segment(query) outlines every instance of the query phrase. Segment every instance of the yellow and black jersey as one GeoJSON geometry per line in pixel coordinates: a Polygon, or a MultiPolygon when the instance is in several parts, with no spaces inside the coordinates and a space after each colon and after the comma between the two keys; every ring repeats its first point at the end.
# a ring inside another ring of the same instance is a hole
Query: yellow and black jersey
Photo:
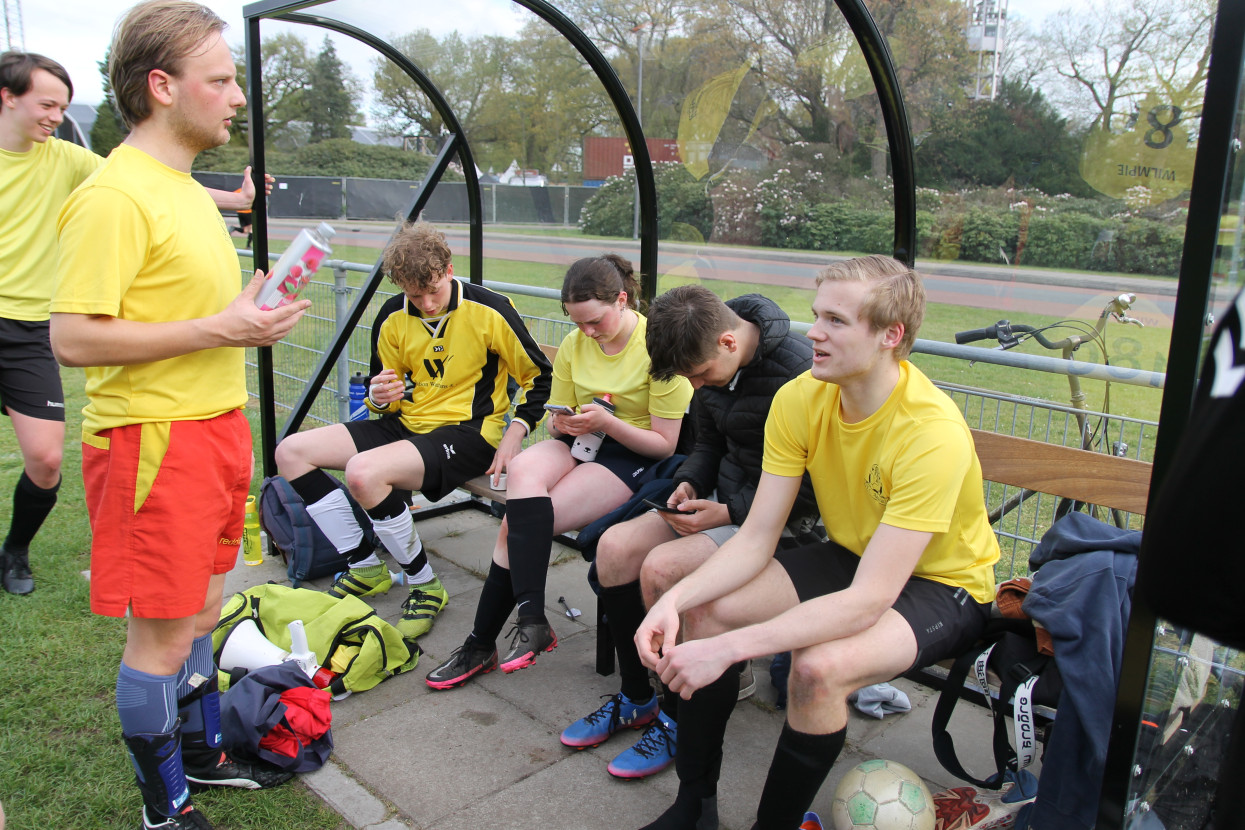
{"type": "Polygon", "coordinates": [[[504,429],[504,415],[508,408],[507,380],[512,375],[522,388],[515,415],[531,432],[544,416],[543,404],[548,400],[552,367],[508,298],[488,289],[454,279],[452,297],[446,312],[436,318],[426,318],[400,294],[384,302],[372,328],[371,374],[390,368],[408,382],[405,398],[383,409],[367,404],[375,411],[399,414],[405,427],[416,433],[424,434],[440,426],[459,424],[475,426],[492,446],[498,446],[504,429]]]}

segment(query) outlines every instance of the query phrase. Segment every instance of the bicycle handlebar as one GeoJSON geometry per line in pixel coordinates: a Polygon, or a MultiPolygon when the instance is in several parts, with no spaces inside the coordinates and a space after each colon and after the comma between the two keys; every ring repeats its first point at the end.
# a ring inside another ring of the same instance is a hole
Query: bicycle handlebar
{"type": "Polygon", "coordinates": [[[1012,348],[1020,343],[1019,335],[1030,335],[1044,347],[1051,350],[1059,350],[1062,346],[1051,341],[1045,337],[1040,329],[1024,324],[1014,324],[1007,320],[1001,320],[994,325],[984,328],[955,333],[954,337],[957,344],[964,344],[986,339],[996,339],[1004,350],[1012,348]]]}
{"type": "Polygon", "coordinates": [[[989,327],[959,332],[954,335],[955,342],[958,344],[965,344],[978,341],[985,339],[997,339],[997,326],[989,326],[989,327]]]}

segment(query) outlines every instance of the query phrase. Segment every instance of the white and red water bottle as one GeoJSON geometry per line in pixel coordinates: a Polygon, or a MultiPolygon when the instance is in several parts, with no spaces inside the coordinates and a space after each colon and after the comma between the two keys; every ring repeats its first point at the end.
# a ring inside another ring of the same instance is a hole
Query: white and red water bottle
{"type": "Polygon", "coordinates": [[[303,228],[298,234],[273,267],[256,297],[256,305],[262,310],[272,310],[293,302],[301,290],[316,272],[325,258],[332,252],[329,241],[336,232],[329,224],[321,222],[315,229],[303,228]]]}

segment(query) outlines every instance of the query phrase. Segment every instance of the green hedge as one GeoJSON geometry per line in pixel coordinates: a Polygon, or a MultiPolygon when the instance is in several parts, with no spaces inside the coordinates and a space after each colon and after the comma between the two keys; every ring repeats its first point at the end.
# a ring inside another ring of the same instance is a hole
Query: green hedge
{"type": "MultiPolygon", "coordinates": [[[[653,167],[658,206],[658,238],[702,243],[711,237],[713,218],[713,207],[704,183],[695,180],[680,163],[655,163],[653,167]]],[[[635,174],[629,174],[608,179],[584,205],[579,220],[581,231],[589,234],[628,237],[632,235],[635,219],[635,174]]]]}

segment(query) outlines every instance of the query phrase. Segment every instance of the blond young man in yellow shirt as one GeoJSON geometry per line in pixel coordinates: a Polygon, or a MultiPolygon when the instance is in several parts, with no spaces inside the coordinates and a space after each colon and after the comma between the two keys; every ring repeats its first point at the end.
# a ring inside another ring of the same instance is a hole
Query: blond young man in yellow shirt
{"type": "Polygon", "coordinates": [[[675,803],[647,828],[717,828],[716,791],[726,725],[737,696],[737,676],[727,668],[743,660],[792,650],[788,714],[759,803],[756,825],[763,830],[798,827],[844,744],[850,692],[962,651],[980,635],[994,591],[993,567],[1000,554],[985,511],[980,467],[969,431],[954,403],[906,359],[924,314],[924,290],[917,274],[897,260],[875,256],[834,264],[819,274],[812,330],[813,366],[779,390],[767,419],[762,476],[752,506],[740,530],[692,574],[675,584],[644,585],[645,596],[659,596],[634,638],[642,660],[681,698],[676,765],[681,785],[675,803]],[[774,553],[782,528],[807,470],[830,541],[774,553]]]}

